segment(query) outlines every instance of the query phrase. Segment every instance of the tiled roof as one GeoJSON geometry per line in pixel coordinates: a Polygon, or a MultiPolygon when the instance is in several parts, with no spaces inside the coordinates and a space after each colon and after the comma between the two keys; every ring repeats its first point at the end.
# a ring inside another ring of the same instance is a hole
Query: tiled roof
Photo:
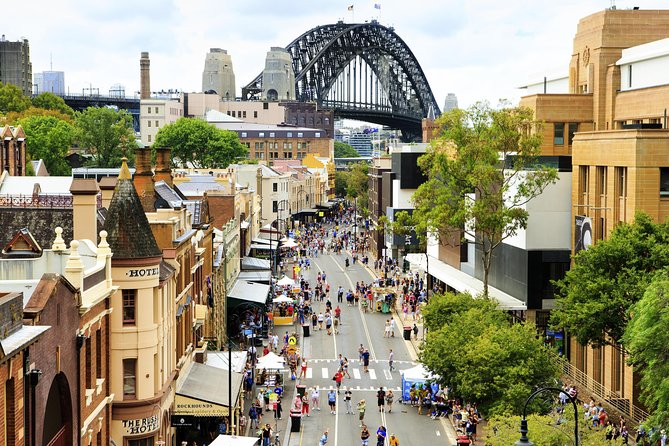
{"type": "Polygon", "coordinates": [[[63,229],[62,237],[69,242],[73,237],[73,212],[71,208],[57,208],[53,209],[45,208],[0,208],[0,227],[3,229],[0,232],[0,246],[6,246],[11,240],[17,232],[24,228],[28,228],[35,241],[41,246],[46,248],[50,248],[55,237],[55,228],[59,226],[63,229]]]}
{"type": "Polygon", "coordinates": [[[135,259],[161,256],[162,253],[156,242],[140,200],[133,183],[127,165],[124,160],[113,196],[110,203],[104,226],[108,234],[107,240],[112,251],[114,259],[135,259]]]}

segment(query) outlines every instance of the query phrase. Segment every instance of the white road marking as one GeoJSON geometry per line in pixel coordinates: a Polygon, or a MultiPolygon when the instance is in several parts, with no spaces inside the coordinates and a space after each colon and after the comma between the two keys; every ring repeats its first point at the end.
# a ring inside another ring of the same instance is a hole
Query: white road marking
{"type": "Polygon", "coordinates": [[[441,434],[439,430],[436,431],[436,436],[441,436],[441,434]]]}
{"type": "Polygon", "coordinates": [[[322,378],[328,378],[329,376],[328,368],[327,367],[323,367],[325,368],[322,368],[322,378]]]}
{"type": "Polygon", "coordinates": [[[313,375],[313,369],[310,367],[308,367],[306,373],[306,379],[311,379],[313,375]]]}
{"type": "Polygon", "coordinates": [[[361,374],[359,369],[355,368],[351,370],[353,371],[353,378],[358,380],[361,379],[361,374]]]}
{"type": "Polygon", "coordinates": [[[390,371],[388,369],[384,369],[384,374],[386,379],[390,380],[392,379],[392,375],[390,371]]]}
{"type": "Polygon", "coordinates": [[[375,380],[376,380],[376,373],[374,369],[368,369],[369,371],[369,375],[370,379],[375,380]]]}

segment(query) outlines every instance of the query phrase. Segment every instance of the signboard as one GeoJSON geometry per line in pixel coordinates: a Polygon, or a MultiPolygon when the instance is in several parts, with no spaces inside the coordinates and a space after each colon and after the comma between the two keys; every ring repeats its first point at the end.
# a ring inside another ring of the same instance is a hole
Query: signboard
{"type": "Polygon", "coordinates": [[[177,394],[175,400],[175,404],[174,415],[180,416],[182,415],[205,416],[227,416],[229,411],[227,407],[177,394]]]}
{"type": "Polygon", "coordinates": [[[576,254],[581,250],[588,249],[592,244],[593,238],[593,234],[592,221],[590,217],[576,215],[575,220],[575,225],[574,248],[574,254],[576,254]]]}
{"type": "Polygon", "coordinates": [[[126,420],[122,420],[122,427],[125,435],[134,435],[145,434],[150,433],[156,431],[160,428],[160,419],[157,414],[146,418],[126,420]]]}
{"type": "Polygon", "coordinates": [[[297,341],[295,337],[294,336],[290,336],[288,340],[288,344],[292,346],[296,345],[297,341]]]}

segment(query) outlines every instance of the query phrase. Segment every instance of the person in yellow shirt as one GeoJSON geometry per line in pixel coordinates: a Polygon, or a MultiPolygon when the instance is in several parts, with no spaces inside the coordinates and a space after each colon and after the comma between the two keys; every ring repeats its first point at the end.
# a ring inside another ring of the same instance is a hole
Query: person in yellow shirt
{"type": "Polygon", "coordinates": [[[389,446],[399,446],[399,441],[397,437],[393,434],[391,434],[389,438],[389,446]]]}

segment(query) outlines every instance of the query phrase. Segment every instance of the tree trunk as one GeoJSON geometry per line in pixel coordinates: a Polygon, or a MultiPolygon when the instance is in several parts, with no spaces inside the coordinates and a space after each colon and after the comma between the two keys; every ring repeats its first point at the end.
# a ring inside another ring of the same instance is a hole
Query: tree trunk
{"type": "Polygon", "coordinates": [[[490,266],[491,261],[492,251],[488,245],[487,247],[484,240],[483,249],[483,267],[484,271],[483,280],[483,293],[484,297],[488,298],[489,296],[488,289],[488,285],[490,266]]]}

